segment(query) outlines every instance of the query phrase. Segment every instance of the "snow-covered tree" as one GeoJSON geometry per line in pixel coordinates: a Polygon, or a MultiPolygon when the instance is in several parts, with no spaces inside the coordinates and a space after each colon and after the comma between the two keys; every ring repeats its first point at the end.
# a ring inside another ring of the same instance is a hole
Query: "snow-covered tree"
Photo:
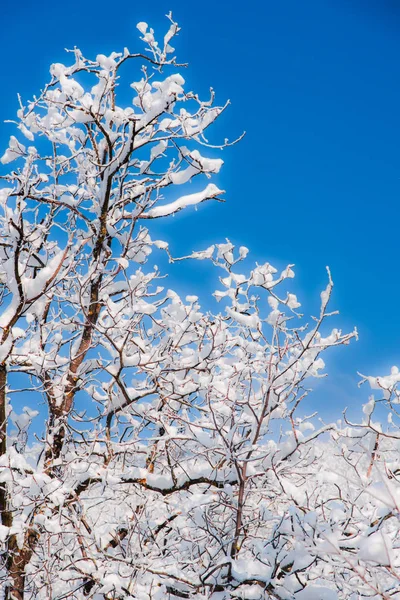
{"type": "Polygon", "coordinates": [[[358,600],[367,598],[377,600],[398,600],[400,596],[400,469],[399,461],[400,433],[399,409],[400,397],[399,387],[400,377],[398,368],[393,367],[389,376],[381,377],[364,377],[362,382],[368,382],[373,390],[378,390],[379,397],[372,396],[363,407],[363,418],[357,423],[350,422],[346,416],[333,428],[330,443],[319,445],[320,468],[313,473],[313,483],[307,487],[315,490],[315,496],[310,504],[308,497],[296,512],[297,529],[310,556],[316,557],[321,567],[312,569],[312,577],[317,576],[324,579],[331,591],[324,598],[358,600]]]}
{"type": "MultiPolygon", "coordinates": [[[[18,136],[12,136],[1,161],[14,169],[1,176],[0,301],[0,583],[3,597],[11,600],[76,598],[159,600],[163,598],[221,599],[238,598],[293,600],[396,598],[395,543],[399,521],[396,456],[399,434],[392,427],[390,435],[373,424],[374,401],[365,406],[366,420],[358,426],[324,425],[298,409],[309,390],[309,379],[323,376],[325,349],[348,343],[355,334],[326,328],[332,287],[330,272],[318,312],[307,328],[297,297],[286,289],[294,275],[291,264],[279,274],[269,263],[246,267],[247,249],[224,242],[199,251],[188,250],[187,260],[206,260],[222,276],[214,298],[220,309],[203,310],[196,295],[183,298],[165,286],[164,274],[153,264],[153,251],[176,261],[167,242],[152,238],[152,219],[164,218],[207,200],[220,199],[222,191],[207,181],[223,166],[205,134],[226,107],[187,91],[170,43],[179,30],[170,14],[170,28],[160,45],[145,22],[138,25],[146,51],[133,55],[129,50],[88,60],[75,48],[73,65],[52,64],[50,81],[40,94],[18,110],[18,136]],[[128,63],[143,65],[131,87],[134,100],[125,108],[118,103],[118,81],[128,63]],[[320,433],[332,431],[331,441],[317,441],[320,433]]],[[[394,387],[386,395],[390,404],[394,387]]]]}

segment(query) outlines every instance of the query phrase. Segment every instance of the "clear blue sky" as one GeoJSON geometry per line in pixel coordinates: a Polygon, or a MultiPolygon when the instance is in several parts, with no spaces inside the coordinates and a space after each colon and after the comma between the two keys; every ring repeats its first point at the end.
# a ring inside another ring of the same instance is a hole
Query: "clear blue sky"
{"type": "MultiPolygon", "coordinates": [[[[66,3],[43,0],[36,2],[3,0],[0,48],[2,63],[1,119],[14,118],[17,92],[28,98],[46,82],[49,63],[69,61],[62,49],[76,45],[87,55],[140,46],[135,24],[143,19],[163,34],[166,23],[163,15],[170,10],[183,28],[175,46],[180,59],[191,64],[185,76],[190,87],[203,93],[212,85],[221,103],[230,97],[232,105],[217,128],[221,138],[248,132],[242,143],[224,152],[225,165],[218,184],[227,190],[226,204],[210,204],[171,221],[165,231],[177,253],[227,238],[251,248],[254,260],[267,260],[280,266],[288,262],[296,263],[297,284],[305,309],[315,313],[320,289],[325,283],[325,264],[331,267],[335,283],[335,306],[341,310],[339,322],[345,329],[357,325],[361,341],[335,354],[327,364],[331,376],[321,397],[323,414],[352,403],[352,396],[367,398],[368,390],[357,392],[357,370],[372,375],[385,374],[393,363],[400,366],[399,269],[400,130],[400,5],[394,0],[257,0],[203,3],[171,0],[66,3]]],[[[201,264],[192,270],[185,266],[185,291],[189,293],[206,271],[201,264]]],[[[4,147],[12,130],[9,125],[0,125],[0,143],[4,147]]]]}

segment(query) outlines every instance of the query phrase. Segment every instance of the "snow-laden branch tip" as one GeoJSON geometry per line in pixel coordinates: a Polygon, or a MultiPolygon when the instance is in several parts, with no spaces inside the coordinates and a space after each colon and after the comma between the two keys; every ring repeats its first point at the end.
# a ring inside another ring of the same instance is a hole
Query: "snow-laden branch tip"
{"type": "Polygon", "coordinates": [[[164,205],[160,205],[149,210],[141,215],[141,219],[152,219],[172,215],[189,206],[195,206],[207,200],[218,198],[218,197],[225,192],[213,184],[208,184],[204,190],[196,193],[184,195],[172,202],[164,205]]]}

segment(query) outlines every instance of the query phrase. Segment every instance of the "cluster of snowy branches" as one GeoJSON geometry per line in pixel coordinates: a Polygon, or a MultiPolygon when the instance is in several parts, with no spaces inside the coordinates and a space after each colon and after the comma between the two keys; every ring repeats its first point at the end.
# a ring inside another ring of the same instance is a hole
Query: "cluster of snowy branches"
{"type": "Polygon", "coordinates": [[[146,48],[143,54],[118,53],[89,60],[75,49],[73,65],[52,64],[51,79],[39,96],[18,110],[18,137],[12,136],[1,161],[14,169],[0,177],[0,586],[3,599],[206,599],[351,600],[400,598],[399,484],[398,370],[386,378],[368,380],[380,397],[369,399],[360,422],[325,425],[301,409],[312,378],[323,376],[323,352],[348,342],[356,335],[328,327],[335,314],[329,307],[332,285],[329,272],[318,315],[306,326],[297,297],[286,288],[294,274],[291,264],[280,273],[268,263],[247,268],[247,249],[223,242],[188,255],[186,260],[206,260],[220,274],[220,286],[214,295],[220,310],[204,311],[197,296],[182,297],[165,286],[164,274],[151,262],[154,251],[174,260],[167,242],[152,238],[151,222],[207,200],[220,199],[223,192],[204,179],[218,173],[222,165],[205,133],[227,106],[215,106],[214,93],[205,101],[185,89],[170,43],[180,29],[170,16],[170,27],[161,45],[145,22],[137,25],[146,48]],[[132,87],[133,101],[125,109],[116,103],[121,68],[128,62],[144,65],[132,87]],[[195,193],[186,185],[197,179],[195,193]]]}

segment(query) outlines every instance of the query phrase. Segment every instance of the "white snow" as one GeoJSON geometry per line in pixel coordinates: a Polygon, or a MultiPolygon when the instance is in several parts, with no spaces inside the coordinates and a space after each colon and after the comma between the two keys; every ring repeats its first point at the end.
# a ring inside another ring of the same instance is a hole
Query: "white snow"
{"type": "Polygon", "coordinates": [[[164,205],[155,207],[144,213],[143,217],[152,218],[164,217],[175,213],[189,206],[196,205],[206,200],[214,198],[224,192],[213,184],[208,184],[206,188],[203,191],[183,196],[171,203],[164,205]]]}

